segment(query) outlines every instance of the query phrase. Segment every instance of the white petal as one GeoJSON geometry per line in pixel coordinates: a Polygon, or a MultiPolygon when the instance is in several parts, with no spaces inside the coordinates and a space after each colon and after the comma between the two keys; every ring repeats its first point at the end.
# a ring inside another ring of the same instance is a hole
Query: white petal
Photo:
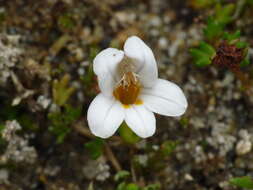
{"type": "Polygon", "coordinates": [[[112,98],[107,97],[100,93],[100,94],[96,96],[94,100],[91,103],[88,109],[87,118],[89,127],[92,133],[97,136],[103,138],[107,138],[113,135],[116,131],[122,122],[124,118],[124,109],[119,102],[115,100],[112,98]]]}
{"type": "Polygon", "coordinates": [[[135,62],[137,73],[140,77],[140,80],[143,86],[148,87],[152,87],[158,77],[158,75],[157,64],[154,56],[152,51],[141,39],[136,36],[132,36],[127,39],[124,45],[124,51],[126,56],[131,58],[136,61],[135,62]]]}
{"type": "Polygon", "coordinates": [[[150,110],[156,113],[167,116],[179,116],[183,114],[186,110],[187,106],[187,101],[184,94],[180,88],[175,84],[166,80],[160,79],[159,78],[153,88],[149,89],[143,89],[141,97],[140,97],[143,101],[146,107],[150,110]]]}
{"type": "Polygon", "coordinates": [[[125,120],[128,126],[139,136],[143,138],[146,138],[151,136],[154,134],[156,127],[156,122],[154,114],[148,110],[143,106],[140,105],[136,106],[134,105],[129,108],[125,109],[125,120]]]}
{"type": "Polygon", "coordinates": [[[106,49],[101,51],[95,58],[93,62],[93,69],[95,73],[98,77],[98,82],[100,89],[103,94],[108,96],[112,96],[113,89],[117,81],[116,80],[116,71],[118,63],[122,60],[124,56],[124,52],[114,48],[108,48],[106,49]]]}

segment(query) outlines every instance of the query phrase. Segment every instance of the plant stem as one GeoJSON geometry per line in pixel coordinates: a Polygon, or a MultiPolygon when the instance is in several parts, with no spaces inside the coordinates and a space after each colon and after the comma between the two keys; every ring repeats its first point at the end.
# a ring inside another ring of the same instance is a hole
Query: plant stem
{"type": "MultiPolygon", "coordinates": [[[[104,144],[105,146],[105,152],[108,158],[112,164],[112,165],[117,172],[121,171],[122,169],[121,165],[120,164],[117,159],[108,143],[105,142],[104,144]]],[[[92,135],[85,125],[85,123],[83,119],[78,120],[73,126],[74,129],[81,134],[86,137],[91,138],[89,139],[94,139],[95,137],[96,136],[92,135]]],[[[116,137],[112,138],[114,137],[110,138],[113,139],[116,141],[117,141],[120,139],[116,137]]]]}
{"type": "Polygon", "coordinates": [[[105,144],[105,151],[108,157],[108,158],[111,162],[117,172],[121,171],[122,169],[122,168],[118,161],[109,145],[106,143],[105,144]]]}

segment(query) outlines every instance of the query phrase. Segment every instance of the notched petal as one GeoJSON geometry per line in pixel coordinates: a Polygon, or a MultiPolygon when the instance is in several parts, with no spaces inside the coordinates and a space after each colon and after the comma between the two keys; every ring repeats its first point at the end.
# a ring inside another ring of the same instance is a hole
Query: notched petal
{"type": "Polygon", "coordinates": [[[117,82],[116,78],[117,72],[117,66],[124,56],[124,52],[114,48],[107,48],[99,53],[95,58],[93,63],[93,67],[94,71],[98,78],[98,81],[100,89],[103,94],[107,96],[112,96],[113,89],[115,85],[117,82]]]}
{"type": "Polygon", "coordinates": [[[136,65],[136,71],[140,78],[140,80],[145,87],[152,87],[156,81],[158,77],[157,63],[156,62],[154,55],[152,51],[140,38],[136,36],[132,36],[127,39],[124,45],[124,51],[126,56],[132,58],[130,59],[136,60],[134,64],[136,65]]]}
{"type": "Polygon", "coordinates": [[[125,109],[125,120],[127,124],[133,131],[135,133],[139,136],[143,138],[146,138],[152,136],[155,132],[156,126],[156,122],[154,114],[150,111],[145,108],[145,107],[140,105],[136,106],[137,105],[133,105],[127,109],[125,109]]]}
{"type": "Polygon", "coordinates": [[[185,96],[181,89],[175,84],[171,82],[162,79],[158,79],[156,83],[153,88],[149,89],[144,89],[142,92],[141,98],[143,101],[145,106],[150,110],[156,113],[167,116],[179,116],[181,115],[186,111],[188,104],[185,96]]]}
{"type": "Polygon", "coordinates": [[[114,72],[116,72],[117,64],[122,60],[124,56],[124,52],[120,50],[113,48],[108,48],[103,50],[95,57],[95,58],[93,62],[93,67],[95,74],[99,76],[102,75],[106,74],[110,74],[114,75],[114,72]]]}
{"type": "Polygon", "coordinates": [[[95,98],[90,105],[88,109],[87,118],[89,127],[92,133],[96,136],[103,138],[107,138],[113,135],[116,131],[124,119],[124,109],[120,104],[120,103],[116,101],[112,98],[105,97],[104,95],[100,94],[99,95],[95,97],[95,98]]]}

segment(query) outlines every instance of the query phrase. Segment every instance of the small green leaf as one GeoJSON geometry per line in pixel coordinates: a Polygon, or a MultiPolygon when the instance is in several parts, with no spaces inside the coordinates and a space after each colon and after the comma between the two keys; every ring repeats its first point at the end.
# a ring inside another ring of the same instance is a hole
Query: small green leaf
{"type": "Polygon", "coordinates": [[[117,181],[124,179],[130,176],[130,173],[128,171],[122,170],[123,171],[119,171],[114,177],[114,180],[117,181]]]}
{"type": "Polygon", "coordinates": [[[49,119],[51,123],[50,124],[49,131],[55,135],[56,135],[57,139],[57,143],[59,144],[63,142],[66,136],[66,135],[70,133],[71,129],[70,125],[78,119],[81,114],[81,107],[79,107],[75,108],[69,105],[64,105],[63,110],[56,112],[52,112],[48,114],[48,119],[49,119]]]}
{"type": "Polygon", "coordinates": [[[235,5],[233,4],[228,4],[223,7],[219,4],[216,7],[216,11],[215,11],[216,13],[214,17],[216,21],[222,24],[228,24],[232,19],[232,15],[234,11],[235,5]]]}
{"type": "Polygon", "coordinates": [[[161,185],[159,184],[153,184],[149,185],[143,188],[143,190],[157,190],[161,189],[161,185]]]}
{"type": "Polygon", "coordinates": [[[199,47],[200,51],[201,50],[206,54],[210,56],[214,56],[215,52],[215,49],[209,44],[203,41],[201,41],[199,47]]]}
{"type": "Polygon", "coordinates": [[[95,160],[101,156],[103,152],[103,148],[104,142],[102,139],[96,138],[96,139],[89,142],[84,145],[87,150],[89,151],[91,158],[95,160]]]}
{"type": "Polygon", "coordinates": [[[215,54],[215,50],[211,45],[207,43],[202,41],[201,43],[200,41],[199,47],[190,49],[190,52],[194,60],[196,65],[202,67],[211,64],[211,60],[214,56],[215,54]]]}
{"type": "Polygon", "coordinates": [[[208,18],[207,22],[207,26],[203,29],[204,35],[210,40],[211,40],[220,36],[223,34],[224,28],[226,25],[232,21],[232,15],[234,11],[235,5],[233,4],[224,5],[226,6],[222,7],[219,3],[216,7],[214,15],[208,18]]]}
{"type": "Polygon", "coordinates": [[[250,64],[250,60],[246,57],[241,63],[240,66],[243,67],[248,66],[250,64]]]}
{"type": "Polygon", "coordinates": [[[71,79],[70,75],[66,74],[59,80],[54,80],[53,83],[53,87],[52,91],[53,95],[53,100],[57,105],[61,106],[65,105],[72,94],[74,93],[75,89],[73,86],[69,87],[70,79],[71,79]]]}
{"type": "Polygon", "coordinates": [[[210,40],[219,36],[222,35],[224,28],[224,24],[223,24],[219,22],[213,18],[210,17],[207,21],[207,25],[203,30],[203,32],[206,37],[206,38],[210,40]]]}
{"type": "Polygon", "coordinates": [[[248,46],[248,44],[249,43],[240,41],[235,44],[237,48],[247,48],[248,46]]]}
{"type": "Polygon", "coordinates": [[[121,183],[117,186],[116,190],[126,190],[126,184],[127,183],[123,182],[121,183]]]}
{"type": "Polygon", "coordinates": [[[231,33],[225,32],[223,36],[223,38],[229,42],[233,40],[238,39],[240,38],[241,34],[239,30],[235,31],[237,32],[231,33]]]}
{"type": "Polygon", "coordinates": [[[180,143],[176,141],[172,141],[168,140],[169,141],[166,141],[162,144],[161,149],[162,153],[164,156],[168,156],[174,151],[176,147],[176,146],[180,143]]]}
{"type": "Polygon", "coordinates": [[[253,189],[253,182],[252,178],[248,176],[243,176],[245,177],[239,177],[230,179],[229,182],[233,185],[237,186],[238,187],[250,189],[253,189]]]}
{"type": "Polygon", "coordinates": [[[133,144],[137,143],[140,139],[128,126],[124,121],[120,126],[119,131],[119,133],[122,138],[126,143],[133,144]]]}
{"type": "Polygon", "coordinates": [[[132,183],[131,183],[126,186],[126,190],[139,190],[139,188],[136,184],[132,183]]]}

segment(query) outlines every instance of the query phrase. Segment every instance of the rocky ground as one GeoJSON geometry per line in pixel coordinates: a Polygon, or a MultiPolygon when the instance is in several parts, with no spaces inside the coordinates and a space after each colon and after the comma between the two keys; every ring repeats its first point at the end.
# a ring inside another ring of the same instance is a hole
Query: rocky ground
{"type": "MultiPolygon", "coordinates": [[[[202,68],[195,66],[189,52],[190,48],[196,46],[203,37],[202,30],[204,24],[203,18],[213,10],[203,11],[193,6],[191,1],[141,0],[137,1],[111,0],[46,0],[42,1],[24,0],[0,1],[0,129],[2,136],[0,140],[0,190],[80,190],[86,189],[105,190],[116,189],[119,183],[113,179],[120,168],[130,172],[130,177],[125,182],[133,182],[142,187],[154,184],[165,190],[227,190],[238,189],[229,184],[229,179],[240,176],[253,176],[253,156],[252,152],[253,132],[253,95],[246,92],[241,81],[230,71],[213,66],[202,68]],[[121,48],[126,38],[131,35],[139,35],[153,50],[158,63],[160,77],[177,83],[186,94],[189,105],[187,112],[180,118],[173,118],[157,116],[157,131],[153,137],[142,140],[135,145],[124,144],[117,135],[105,141],[103,147],[103,153],[96,159],[92,159],[86,145],[94,138],[89,132],[86,119],[87,107],[98,91],[96,79],[91,70],[93,57],[102,49],[110,46],[121,48]]],[[[245,9],[245,14],[232,25],[231,29],[238,27],[243,30],[244,38],[252,48],[253,21],[245,9]]],[[[253,77],[253,68],[250,64],[244,71],[253,77]]],[[[253,50],[249,47],[249,55],[252,60],[253,50]]]]}

